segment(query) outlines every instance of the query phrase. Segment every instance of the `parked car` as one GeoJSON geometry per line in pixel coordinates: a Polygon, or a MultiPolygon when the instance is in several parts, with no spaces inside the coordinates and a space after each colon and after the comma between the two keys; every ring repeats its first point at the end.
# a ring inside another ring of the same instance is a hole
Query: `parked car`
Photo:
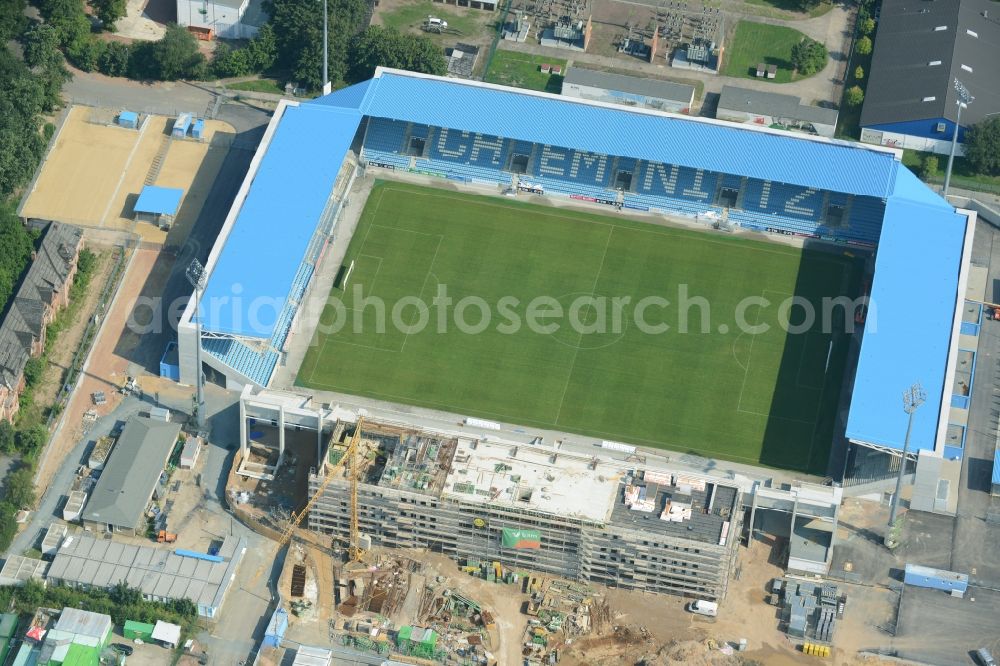
{"type": "Polygon", "coordinates": [[[981,666],[997,666],[997,662],[987,648],[979,648],[974,652],[976,659],[981,666]]]}
{"type": "Polygon", "coordinates": [[[696,614],[712,617],[716,617],[718,610],[718,603],[701,600],[697,600],[688,604],[686,607],[686,611],[696,614]]]}
{"type": "Polygon", "coordinates": [[[115,643],[111,645],[112,650],[126,656],[130,656],[133,654],[134,648],[129,645],[121,643],[115,643]]]}

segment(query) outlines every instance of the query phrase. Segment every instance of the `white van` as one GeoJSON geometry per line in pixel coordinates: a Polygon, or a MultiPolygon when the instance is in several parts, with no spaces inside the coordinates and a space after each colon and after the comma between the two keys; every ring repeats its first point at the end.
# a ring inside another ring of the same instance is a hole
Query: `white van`
{"type": "Polygon", "coordinates": [[[701,600],[691,602],[687,605],[686,610],[692,613],[716,618],[718,610],[718,603],[701,600]]]}

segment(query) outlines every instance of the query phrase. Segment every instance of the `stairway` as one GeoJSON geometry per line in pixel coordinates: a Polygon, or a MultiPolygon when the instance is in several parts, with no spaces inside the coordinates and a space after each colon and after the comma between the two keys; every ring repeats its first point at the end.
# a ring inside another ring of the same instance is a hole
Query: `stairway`
{"type": "Polygon", "coordinates": [[[166,134],[162,139],[160,147],[157,154],[151,164],[144,181],[145,185],[154,185],[164,162],[172,142],[172,137],[166,134]]]}

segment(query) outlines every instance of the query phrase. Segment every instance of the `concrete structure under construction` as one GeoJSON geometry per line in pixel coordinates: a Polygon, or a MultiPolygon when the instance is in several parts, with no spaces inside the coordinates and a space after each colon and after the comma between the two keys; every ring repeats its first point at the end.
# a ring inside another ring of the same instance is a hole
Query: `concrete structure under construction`
{"type": "MultiPolygon", "coordinates": [[[[461,560],[499,561],[506,565],[617,587],[715,600],[724,597],[735,556],[742,516],[741,491],[729,481],[562,451],[559,447],[525,444],[365,422],[356,459],[360,462],[359,519],[363,540],[380,546],[425,548],[461,560]]],[[[309,514],[309,527],[348,542],[350,494],[346,467],[335,467],[344,454],[355,424],[338,421],[321,457],[325,463],[309,477],[310,494],[318,492],[326,474],[336,475],[309,514]]]]}

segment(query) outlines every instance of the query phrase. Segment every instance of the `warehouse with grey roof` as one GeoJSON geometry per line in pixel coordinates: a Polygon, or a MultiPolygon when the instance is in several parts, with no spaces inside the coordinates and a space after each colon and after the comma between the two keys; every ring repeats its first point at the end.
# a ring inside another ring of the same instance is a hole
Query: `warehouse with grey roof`
{"type": "Polygon", "coordinates": [[[146,600],[163,601],[187,598],[197,605],[200,617],[214,618],[219,611],[247,547],[246,539],[230,536],[225,538],[216,557],[180,550],[173,551],[151,546],[140,546],[102,539],[87,535],[75,535],[64,538],[48,571],[48,580],[53,583],[76,587],[110,588],[120,581],[140,590],[146,600]]]}
{"type": "Polygon", "coordinates": [[[657,79],[636,77],[576,67],[572,67],[568,71],[563,81],[561,94],[565,96],[617,104],[654,109],[676,113],[688,113],[694,102],[695,87],[657,79]]]}
{"type": "Polygon", "coordinates": [[[958,96],[953,82],[958,79],[975,99],[962,110],[959,141],[963,141],[965,129],[1000,111],[1000,8],[989,0],[942,0],[914,3],[903,0],[883,0],[860,121],[862,141],[881,145],[948,154],[958,118],[958,96]]]}
{"type": "Polygon", "coordinates": [[[720,95],[716,115],[716,119],[768,127],[799,130],[827,137],[834,137],[838,116],[838,110],[803,104],[798,96],[761,91],[726,85],[720,95]]]}
{"type": "Polygon", "coordinates": [[[84,526],[94,530],[135,534],[140,533],[145,529],[143,518],[160,478],[162,472],[178,440],[180,424],[157,421],[144,417],[134,417],[127,422],[82,514],[84,526]]]}

